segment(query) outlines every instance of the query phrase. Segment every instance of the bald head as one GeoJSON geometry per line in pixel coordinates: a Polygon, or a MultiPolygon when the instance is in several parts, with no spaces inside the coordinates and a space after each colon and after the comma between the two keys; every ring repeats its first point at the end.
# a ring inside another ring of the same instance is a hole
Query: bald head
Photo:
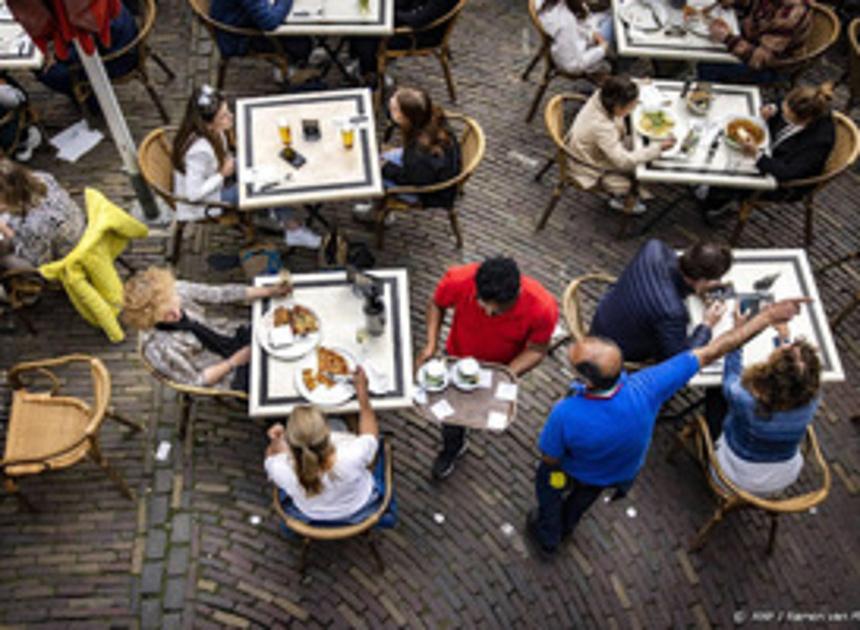
{"type": "Polygon", "coordinates": [[[614,386],[621,372],[623,364],[622,355],[618,346],[610,340],[597,337],[587,337],[570,347],[569,355],[570,361],[574,368],[590,387],[597,390],[605,390],[614,386]]]}

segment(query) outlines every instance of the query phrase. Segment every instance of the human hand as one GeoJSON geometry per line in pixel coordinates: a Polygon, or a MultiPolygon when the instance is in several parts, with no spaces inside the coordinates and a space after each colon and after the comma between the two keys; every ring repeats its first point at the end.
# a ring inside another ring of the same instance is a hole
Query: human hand
{"type": "Polygon", "coordinates": [[[15,234],[14,230],[6,223],[4,221],[0,221],[0,233],[6,238],[10,240],[14,238],[15,234]]]}
{"type": "Polygon", "coordinates": [[[224,162],[218,172],[225,178],[231,177],[235,172],[235,159],[231,156],[225,156],[224,162]]]}
{"type": "Polygon", "coordinates": [[[727,309],[725,302],[721,300],[716,300],[708,305],[705,310],[703,318],[703,323],[710,328],[713,329],[716,325],[721,320],[727,309]]]}
{"type": "Polygon", "coordinates": [[[279,423],[275,423],[267,430],[267,435],[271,441],[277,441],[283,439],[285,432],[285,428],[283,424],[279,423]]]}
{"type": "Polygon", "coordinates": [[[790,339],[790,332],[789,327],[787,322],[780,322],[773,325],[773,327],[781,340],[790,339]]]}
{"type": "Polygon", "coordinates": [[[665,151],[672,148],[677,142],[677,138],[673,136],[669,136],[661,141],[660,144],[661,151],[665,151]]]}
{"type": "Polygon", "coordinates": [[[764,105],[760,108],[760,114],[763,119],[767,120],[773,117],[777,112],[777,108],[775,104],[772,103],[764,105]]]}
{"type": "Polygon", "coordinates": [[[250,345],[246,345],[229,357],[228,361],[232,368],[235,368],[249,363],[251,356],[251,350],[250,345]]]}
{"type": "Polygon", "coordinates": [[[730,28],[726,22],[720,18],[716,18],[709,23],[709,34],[712,41],[720,43],[724,42],[730,34],[730,28]]]}
{"type": "Polygon", "coordinates": [[[422,350],[417,357],[415,366],[416,370],[422,365],[432,358],[435,354],[436,350],[434,346],[427,344],[422,350]]]}
{"type": "Polygon", "coordinates": [[[741,326],[749,320],[749,315],[741,313],[738,302],[736,303],[735,308],[733,312],[733,317],[734,327],[736,328],[741,326]]]}
{"type": "Polygon", "coordinates": [[[285,297],[291,294],[293,290],[291,283],[287,282],[280,282],[266,287],[266,297],[285,297]]]}
{"type": "Polygon", "coordinates": [[[356,391],[356,395],[359,401],[366,400],[368,399],[368,379],[365,370],[360,366],[357,367],[354,373],[354,386],[356,391]]]}
{"type": "Polygon", "coordinates": [[[607,40],[602,36],[600,32],[596,31],[593,34],[593,41],[595,45],[600,46],[606,51],[608,50],[609,44],[607,40]]]}
{"type": "Polygon", "coordinates": [[[800,298],[793,298],[781,300],[770,305],[763,310],[767,317],[771,325],[781,324],[789,321],[799,313],[801,305],[811,303],[813,299],[805,297],[800,298]]]}

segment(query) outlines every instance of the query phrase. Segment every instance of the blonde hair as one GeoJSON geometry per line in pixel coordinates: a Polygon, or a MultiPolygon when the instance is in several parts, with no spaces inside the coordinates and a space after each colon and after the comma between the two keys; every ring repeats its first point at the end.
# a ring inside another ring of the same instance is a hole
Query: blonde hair
{"type": "Polygon", "coordinates": [[[124,302],[121,318],[125,324],[139,330],[147,330],[153,328],[160,320],[175,291],[175,277],[169,269],[155,267],[151,267],[143,271],[137,273],[126,282],[124,289],[124,302]]]}
{"type": "Polygon", "coordinates": [[[11,214],[26,216],[28,210],[36,206],[44,197],[47,193],[47,186],[28,169],[7,158],[1,158],[0,163],[0,199],[11,214]]]}
{"type": "Polygon", "coordinates": [[[826,82],[817,86],[797,86],[786,95],[786,103],[794,114],[802,121],[811,122],[830,114],[834,91],[833,82],[826,82]]]}
{"type": "Polygon", "coordinates": [[[286,427],[286,441],[291,450],[296,473],[300,483],[309,497],[319,494],[322,489],[322,476],[325,471],[326,460],[335,452],[330,440],[330,430],[323,415],[315,406],[298,406],[293,409],[286,427]]]}

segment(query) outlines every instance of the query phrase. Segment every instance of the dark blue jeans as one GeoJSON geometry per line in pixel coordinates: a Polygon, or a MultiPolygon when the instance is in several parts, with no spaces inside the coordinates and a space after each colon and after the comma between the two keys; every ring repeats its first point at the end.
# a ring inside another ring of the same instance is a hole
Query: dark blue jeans
{"type": "Polygon", "coordinates": [[[605,488],[579,482],[565,473],[565,486],[557,490],[550,485],[550,473],[558,469],[552,468],[542,461],[537,468],[535,486],[538,508],[537,534],[542,546],[547,549],[556,549],[562,540],[571,534],[581,518],[605,488]]]}
{"type": "Polygon", "coordinates": [[[702,81],[725,83],[748,84],[758,84],[756,85],[775,83],[781,79],[779,73],[771,69],[754,70],[745,64],[719,63],[712,63],[704,62],[697,65],[697,78],[702,81]]]}

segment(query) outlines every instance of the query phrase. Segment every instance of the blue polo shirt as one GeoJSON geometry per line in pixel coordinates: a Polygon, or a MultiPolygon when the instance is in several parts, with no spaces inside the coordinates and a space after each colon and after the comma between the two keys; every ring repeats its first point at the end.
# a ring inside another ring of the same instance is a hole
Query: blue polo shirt
{"type": "Polygon", "coordinates": [[[596,398],[587,393],[581,384],[575,383],[567,397],[555,405],[540,435],[539,448],[544,455],[561,460],[563,470],[575,479],[592,485],[607,486],[632,481],[644,463],[656,418],[661,406],[699,370],[699,361],[691,350],[679,354],[659,364],[631,374],[622,373],[619,388],[611,398],[596,398]]]}

